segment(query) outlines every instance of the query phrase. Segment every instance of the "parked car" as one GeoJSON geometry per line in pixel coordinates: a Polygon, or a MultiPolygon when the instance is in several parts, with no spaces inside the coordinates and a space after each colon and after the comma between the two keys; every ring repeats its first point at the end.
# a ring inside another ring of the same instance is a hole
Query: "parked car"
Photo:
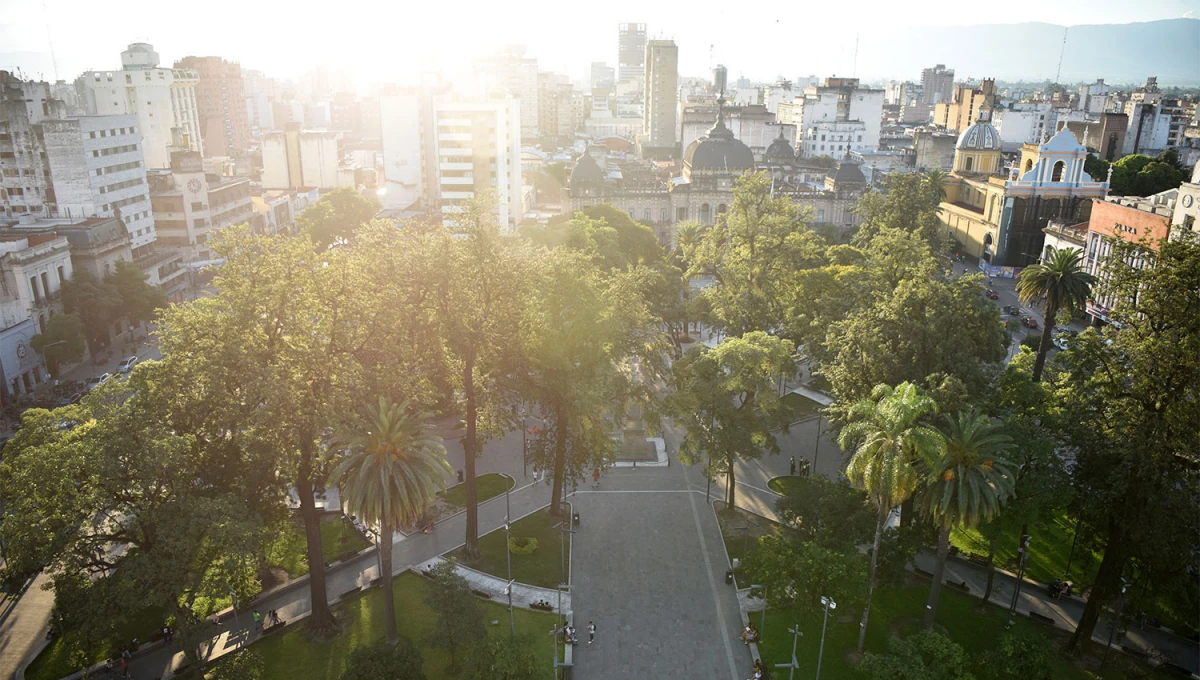
{"type": "Polygon", "coordinates": [[[1070,336],[1064,333],[1057,336],[1052,340],[1052,344],[1059,350],[1065,350],[1067,349],[1070,336]]]}
{"type": "Polygon", "coordinates": [[[88,379],[85,383],[85,391],[89,391],[111,378],[110,374],[106,372],[100,375],[88,379]]]}
{"type": "Polygon", "coordinates": [[[985,294],[987,298],[991,300],[995,300],[999,299],[999,294],[995,290],[991,289],[987,289],[985,294]]]}
{"type": "Polygon", "coordinates": [[[1037,319],[1031,316],[1026,316],[1021,318],[1021,322],[1024,327],[1032,329],[1038,329],[1039,325],[1037,319]]]}
{"type": "Polygon", "coordinates": [[[57,405],[61,407],[78,403],[84,395],[83,391],[75,393],[60,399],[57,405]]]}
{"type": "Polygon", "coordinates": [[[121,361],[117,368],[118,373],[123,374],[128,374],[137,363],[139,360],[137,356],[131,356],[121,361]]]}
{"type": "Polygon", "coordinates": [[[1003,312],[1008,315],[1015,316],[1020,313],[1019,307],[1012,305],[1004,305],[1002,308],[1003,312]]]}

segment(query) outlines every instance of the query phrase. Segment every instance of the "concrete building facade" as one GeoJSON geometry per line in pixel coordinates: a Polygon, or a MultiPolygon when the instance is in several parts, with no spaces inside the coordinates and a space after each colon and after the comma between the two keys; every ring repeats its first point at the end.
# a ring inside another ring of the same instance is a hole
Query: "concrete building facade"
{"type": "Polygon", "coordinates": [[[641,89],[644,76],[645,50],[647,40],[646,23],[623,23],[619,25],[618,48],[618,61],[617,76],[618,82],[631,83],[636,84],[637,89],[641,89]]]}
{"type": "MultiPolygon", "coordinates": [[[[47,321],[52,314],[62,311],[61,287],[73,274],[69,242],[65,236],[43,232],[26,233],[12,227],[0,230],[0,401],[7,404],[18,395],[31,393],[38,384],[49,378],[43,361],[30,345],[33,336],[45,331],[47,321]]],[[[31,225],[36,221],[32,215],[22,215],[15,223],[31,225]]]]}
{"type": "Polygon", "coordinates": [[[478,96],[484,99],[501,96],[511,96],[519,101],[522,139],[535,140],[539,133],[539,86],[538,65],[536,59],[525,55],[526,47],[518,45],[510,45],[498,49],[490,56],[475,60],[474,65],[478,96]]]}
{"type": "Polygon", "coordinates": [[[150,44],[134,43],[121,55],[123,69],[118,71],[88,71],[76,81],[84,99],[81,103],[91,115],[133,114],[138,118],[137,126],[143,138],[143,148],[146,166],[152,168],[169,168],[171,150],[184,149],[203,152],[201,128],[195,90],[200,75],[192,69],[158,68],[159,57],[150,44]]]}
{"type": "Polygon", "coordinates": [[[305,130],[297,123],[290,123],[281,131],[274,131],[263,134],[260,140],[263,162],[262,185],[264,189],[295,189],[303,187],[326,189],[355,186],[355,168],[345,157],[342,133],[324,130],[305,130]]]}
{"type": "Polygon", "coordinates": [[[983,79],[977,87],[961,86],[956,89],[952,101],[935,104],[933,123],[953,132],[959,132],[980,121],[989,122],[992,110],[996,107],[998,100],[994,79],[983,79]]]}
{"type": "Polygon", "coordinates": [[[921,77],[922,97],[922,103],[931,105],[950,102],[954,92],[954,69],[947,69],[944,64],[938,64],[934,67],[923,69],[921,77]]]}
{"type": "Polygon", "coordinates": [[[172,156],[172,169],[151,171],[148,177],[151,189],[151,197],[160,248],[177,251],[186,263],[190,264],[212,260],[212,253],[208,244],[209,238],[217,231],[231,225],[249,222],[254,217],[249,180],[245,178],[221,178],[204,174],[200,155],[195,152],[175,152],[172,156]]]}
{"type": "Polygon", "coordinates": [[[240,65],[217,57],[200,57],[190,56],[176,62],[175,68],[197,72],[199,78],[195,85],[196,102],[205,156],[230,156],[241,155],[250,145],[250,128],[245,100],[246,94],[240,65]]]}
{"type": "Polygon", "coordinates": [[[840,158],[850,151],[873,150],[879,148],[884,96],[884,90],[861,87],[856,78],[827,78],[823,86],[805,88],[804,94],[779,105],[778,122],[796,125],[801,139],[798,153],[805,158],[824,156],[840,158]]]}
{"type": "Polygon", "coordinates": [[[678,67],[678,48],[672,40],[651,40],[646,43],[644,61],[645,68],[644,111],[644,124],[643,129],[647,146],[659,149],[669,149],[673,154],[677,141],[678,67]]]}
{"type": "MultiPolygon", "coordinates": [[[[1152,263],[1152,253],[1159,249],[1159,241],[1169,237],[1174,200],[1158,195],[1144,198],[1134,197],[1112,197],[1095,202],[1088,223],[1087,243],[1085,248],[1084,267],[1088,272],[1102,281],[1106,276],[1106,262],[1111,256],[1115,243],[1123,241],[1140,245],[1126,263],[1139,269],[1152,263]]],[[[1102,294],[1103,286],[1098,286],[1092,299],[1087,301],[1086,310],[1095,322],[1106,323],[1113,300],[1102,294]]]]}
{"type": "Polygon", "coordinates": [[[521,158],[521,105],[519,99],[508,98],[479,101],[436,101],[433,106],[434,137],[430,152],[437,165],[430,184],[445,225],[451,228],[455,226],[456,215],[463,212],[462,204],[482,191],[493,190],[498,200],[498,221],[502,228],[514,228],[523,216],[521,158]]]}

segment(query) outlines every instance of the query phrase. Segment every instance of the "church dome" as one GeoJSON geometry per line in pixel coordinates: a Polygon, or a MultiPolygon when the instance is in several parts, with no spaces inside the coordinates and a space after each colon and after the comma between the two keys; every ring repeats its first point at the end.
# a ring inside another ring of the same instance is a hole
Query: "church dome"
{"type": "Polygon", "coordinates": [[[754,155],[749,147],[735,138],[732,132],[724,125],[722,113],[718,113],[717,121],[704,137],[691,143],[685,153],[685,165],[693,171],[704,170],[740,173],[746,170],[754,170],[754,155]]]}
{"type": "Polygon", "coordinates": [[[573,169],[570,175],[570,184],[575,185],[579,183],[600,182],[604,180],[604,173],[594,159],[588,154],[584,154],[573,169]]]}
{"type": "Polygon", "coordinates": [[[955,148],[959,150],[1000,151],[1002,143],[999,131],[989,123],[979,122],[970,126],[959,136],[955,148]]]}
{"type": "Polygon", "coordinates": [[[795,161],[795,151],[792,146],[784,136],[781,128],[779,136],[767,148],[766,155],[769,160],[788,161],[795,161]]]}

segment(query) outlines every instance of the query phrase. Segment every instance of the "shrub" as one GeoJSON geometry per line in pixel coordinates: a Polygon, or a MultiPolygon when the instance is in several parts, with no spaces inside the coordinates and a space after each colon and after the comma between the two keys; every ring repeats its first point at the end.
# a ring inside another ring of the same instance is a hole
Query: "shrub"
{"type": "Polygon", "coordinates": [[[537,548],[537,542],[536,538],[528,537],[509,537],[509,549],[512,554],[517,555],[529,555],[534,553],[537,548]]]}

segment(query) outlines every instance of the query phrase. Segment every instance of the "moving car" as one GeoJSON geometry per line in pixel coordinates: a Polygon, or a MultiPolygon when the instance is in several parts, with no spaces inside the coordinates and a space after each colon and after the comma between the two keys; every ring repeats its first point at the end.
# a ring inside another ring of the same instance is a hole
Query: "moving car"
{"type": "Polygon", "coordinates": [[[87,379],[84,386],[84,391],[89,391],[108,380],[112,376],[107,372],[100,375],[87,379]]]}
{"type": "Polygon", "coordinates": [[[68,396],[61,398],[58,403],[58,406],[64,406],[78,403],[85,394],[82,392],[77,392],[68,396]]]}
{"type": "Polygon", "coordinates": [[[987,289],[985,294],[987,298],[991,300],[995,300],[999,299],[999,295],[995,290],[991,289],[987,289]]]}
{"type": "Polygon", "coordinates": [[[1026,316],[1021,318],[1021,322],[1024,327],[1032,329],[1038,329],[1039,325],[1037,319],[1031,316],[1026,316]]]}
{"type": "Polygon", "coordinates": [[[1019,307],[1012,305],[1005,305],[1001,308],[1005,314],[1015,316],[1020,313],[1019,307]]]}
{"type": "Polygon", "coordinates": [[[137,363],[139,360],[137,356],[131,356],[121,361],[117,368],[117,372],[121,374],[128,374],[137,363]]]}

